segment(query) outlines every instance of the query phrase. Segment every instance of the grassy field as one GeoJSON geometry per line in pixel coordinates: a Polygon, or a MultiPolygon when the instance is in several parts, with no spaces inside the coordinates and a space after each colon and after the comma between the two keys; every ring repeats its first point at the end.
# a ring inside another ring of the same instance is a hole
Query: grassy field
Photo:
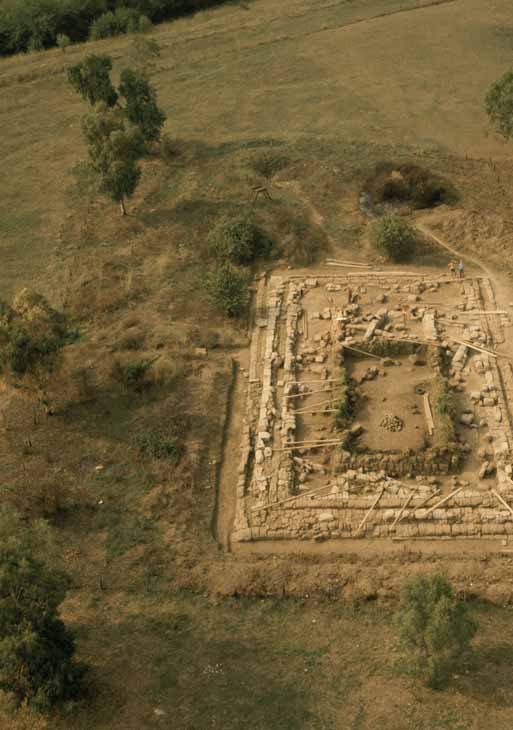
{"type": "MultiPolygon", "coordinates": [[[[176,157],[167,164],[156,158],[145,161],[143,180],[123,220],[114,205],[81,190],[71,169],[85,154],[78,123],[87,106],[66,86],[64,67],[95,50],[113,55],[116,75],[127,62],[131,39],[126,37],[4,60],[0,64],[0,149],[5,173],[0,178],[0,297],[8,298],[22,286],[33,286],[77,319],[82,338],[68,348],[53,387],[56,415],[45,421],[31,403],[0,389],[3,425],[0,435],[0,473],[19,510],[49,517],[73,584],[63,615],[77,633],[80,655],[91,663],[92,700],[69,715],[42,721],[0,718],[2,728],[42,730],[139,730],[143,728],[286,730],[502,730],[513,726],[511,694],[513,630],[510,609],[476,604],[482,626],[473,666],[463,667],[446,694],[437,694],[402,676],[396,667],[390,609],[406,571],[424,568],[414,555],[389,566],[373,563],[376,591],[351,556],[325,564],[321,558],[293,564],[273,559],[241,564],[218,550],[212,531],[216,475],[234,356],[247,345],[247,330],[212,313],[204,293],[206,235],[220,215],[247,210],[253,184],[263,181],[251,165],[263,152],[282,158],[282,167],[269,184],[273,200],[256,204],[257,220],[277,238],[363,258],[369,255],[363,218],[357,210],[358,193],[371,165],[382,159],[412,160],[450,178],[460,195],[458,223],[463,245],[478,252],[486,241],[489,260],[502,268],[511,267],[511,206],[509,149],[488,134],[482,99],[490,83],[510,67],[513,31],[508,0],[450,0],[435,5],[414,0],[352,0],[333,2],[255,0],[247,5],[222,7],[154,29],[164,52],[154,79],[176,146],[176,157]],[[139,453],[134,437],[173,422],[182,415],[188,453],[178,468],[139,453]],[[133,390],[114,378],[119,368],[158,356],[144,391],[133,390]],[[335,581],[340,583],[331,600],[322,597],[335,581]],[[296,180],[296,189],[278,185],[296,180]]],[[[508,603],[511,562],[453,562],[450,574],[460,588],[508,603]]],[[[445,264],[445,259],[426,249],[418,265],[445,264]]]]}

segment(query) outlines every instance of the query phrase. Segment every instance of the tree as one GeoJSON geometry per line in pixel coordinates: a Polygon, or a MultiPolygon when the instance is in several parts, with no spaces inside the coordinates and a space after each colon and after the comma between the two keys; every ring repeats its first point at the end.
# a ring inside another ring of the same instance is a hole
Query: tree
{"type": "Polygon", "coordinates": [[[224,263],[216,270],[208,275],[206,285],[208,295],[213,305],[230,317],[237,317],[243,312],[248,303],[248,278],[229,263],[224,263]]]}
{"type": "Polygon", "coordinates": [[[110,79],[110,72],[112,68],[112,59],[107,55],[98,55],[92,54],[86,57],[84,61],[71,66],[67,70],[67,78],[72,87],[87,101],[94,106],[97,102],[102,102],[112,108],[116,103],[118,99],[118,95],[110,79]]]}
{"type": "Polygon", "coordinates": [[[42,295],[25,288],[14,298],[12,307],[0,300],[0,370],[8,373],[18,387],[21,382],[30,391],[36,392],[40,402],[46,409],[47,413],[52,414],[48,399],[48,379],[57,368],[59,351],[75,338],[77,333],[69,329],[66,321],[62,314],[53,309],[42,295]]]}
{"type": "Polygon", "coordinates": [[[408,260],[414,255],[416,240],[414,231],[404,219],[395,215],[390,215],[384,217],[376,222],[371,229],[371,240],[374,246],[392,260],[398,262],[408,260]]]}
{"type": "Polygon", "coordinates": [[[138,126],[146,142],[156,141],[160,139],[161,130],[166,119],[165,115],[159,108],[156,101],[156,92],[146,77],[141,72],[131,69],[126,69],[121,72],[119,88],[119,94],[126,99],[125,114],[131,123],[138,126]]]}
{"type": "Polygon", "coordinates": [[[499,80],[492,84],[485,98],[485,108],[490,120],[501,136],[508,140],[513,137],[513,71],[509,71],[502,76],[499,80]]]}
{"type": "Polygon", "coordinates": [[[129,55],[130,61],[132,66],[143,78],[148,79],[156,69],[158,59],[161,57],[161,48],[159,44],[155,39],[142,36],[136,36],[133,41],[130,48],[129,55]]]}
{"type": "Polygon", "coordinates": [[[140,131],[134,127],[127,127],[122,108],[110,109],[104,105],[99,105],[95,114],[84,117],[82,121],[83,131],[89,146],[89,154],[93,168],[100,178],[100,191],[107,195],[114,201],[119,203],[122,215],[126,215],[125,199],[131,197],[135,191],[141,175],[141,171],[136,161],[144,154],[144,141],[140,131]]]}
{"type": "Polygon", "coordinates": [[[35,710],[46,711],[56,704],[78,698],[86,670],[85,665],[74,660],[75,645],[74,638],[59,616],[58,608],[64,599],[69,582],[65,574],[35,559],[31,551],[26,547],[3,547],[0,551],[0,688],[11,695],[17,707],[26,702],[35,710]]]}
{"type": "Polygon", "coordinates": [[[422,676],[427,685],[436,688],[442,688],[447,682],[451,673],[468,650],[470,642],[477,630],[478,626],[474,619],[470,617],[466,604],[456,599],[452,586],[446,578],[441,575],[434,574],[430,576],[417,576],[408,581],[402,589],[399,609],[395,618],[400,640],[407,653],[410,666],[414,671],[422,676]]]}

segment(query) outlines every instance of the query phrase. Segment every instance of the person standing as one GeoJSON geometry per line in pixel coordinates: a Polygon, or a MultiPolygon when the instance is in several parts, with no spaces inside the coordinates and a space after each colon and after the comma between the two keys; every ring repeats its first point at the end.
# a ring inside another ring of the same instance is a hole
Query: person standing
{"type": "Polygon", "coordinates": [[[353,294],[351,287],[349,287],[347,292],[348,300],[347,302],[349,306],[352,302],[353,294]]]}
{"type": "Polygon", "coordinates": [[[453,279],[454,278],[456,277],[455,262],[451,259],[448,265],[449,271],[453,279]]]}
{"type": "Polygon", "coordinates": [[[464,278],[464,265],[462,260],[460,260],[458,268],[459,274],[459,278],[462,279],[464,278]]]}

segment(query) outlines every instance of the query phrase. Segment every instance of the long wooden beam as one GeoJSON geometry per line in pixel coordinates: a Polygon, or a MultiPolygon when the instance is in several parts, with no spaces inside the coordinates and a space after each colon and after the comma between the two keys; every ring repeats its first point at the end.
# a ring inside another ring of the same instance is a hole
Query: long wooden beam
{"type": "Polygon", "coordinates": [[[502,497],[499,493],[492,489],[491,491],[507,510],[513,515],[513,510],[502,497]]]}
{"type": "Polygon", "coordinates": [[[294,500],[316,493],[333,486],[332,484],[328,484],[301,494],[294,495],[290,497],[262,506],[258,507],[252,507],[252,511],[262,511],[281,504],[287,503],[294,500]]]}
{"type": "Polygon", "coordinates": [[[373,512],[385,490],[383,486],[382,489],[369,509],[362,520],[355,533],[354,532],[355,537],[361,530],[367,521],[371,513],[373,512]]]}
{"type": "Polygon", "coordinates": [[[463,487],[460,487],[445,497],[427,510],[424,516],[425,517],[432,513],[432,512],[443,504],[444,504],[452,498],[461,491],[462,491],[463,487]]]}

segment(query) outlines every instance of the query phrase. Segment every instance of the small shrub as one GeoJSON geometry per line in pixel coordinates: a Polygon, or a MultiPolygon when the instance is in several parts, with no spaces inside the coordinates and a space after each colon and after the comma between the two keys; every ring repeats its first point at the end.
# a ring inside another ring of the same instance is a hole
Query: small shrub
{"type": "Polygon", "coordinates": [[[180,153],[176,141],[167,133],[161,134],[160,147],[160,153],[162,160],[168,164],[171,164],[180,153]]]}
{"type": "Polygon", "coordinates": [[[262,175],[263,177],[270,178],[279,171],[287,167],[290,163],[288,158],[268,152],[264,152],[250,159],[250,166],[256,173],[262,175]]]}
{"type": "Polygon", "coordinates": [[[114,359],[111,370],[111,375],[113,379],[121,383],[128,388],[133,388],[137,391],[140,392],[151,384],[151,380],[147,376],[148,370],[158,358],[144,359],[123,366],[118,359],[114,359]]]}
{"type": "Polygon", "coordinates": [[[224,221],[216,227],[208,237],[208,247],[211,254],[221,260],[225,260],[237,265],[251,263],[257,256],[268,256],[272,247],[272,242],[249,218],[241,218],[230,222],[224,221]]]}
{"type": "Polygon", "coordinates": [[[393,261],[400,262],[410,260],[415,252],[416,239],[414,231],[411,227],[403,218],[393,215],[389,215],[384,217],[376,222],[371,229],[371,242],[378,250],[393,261]]]}
{"type": "Polygon", "coordinates": [[[243,313],[247,306],[249,298],[248,293],[248,281],[247,276],[240,272],[230,264],[226,263],[207,276],[206,287],[208,295],[213,305],[230,317],[235,317],[239,316],[243,313]]]}
{"type": "Polygon", "coordinates": [[[151,431],[137,434],[134,440],[136,446],[142,454],[150,456],[159,459],[168,459],[174,462],[178,461],[181,455],[182,451],[178,436],[170,434],[165,435],[156,431],[151,431]]]}
{"type": "Polygon", "coordinates": [[[61,49],[64,54],[66,50],[66,49],[71,43],[70,37],[65,34],[58,34],[56,38],[57,46],[61,49]]]}
{"type": "Polygon", "coordinates": [[[440,690],[446,685],[453,670],[460,665],[461,660],[469,649],[470,642],[477,631],[478,625],[470,616],[466,605],[455,598],[452,584],[443,576],[437,574],[429,576],[417,576],[408,581],[402,589],[399,609],[395,617],[395,624],[399,634],[399,640],[405,650],[407,663],[410,670],[421,677],[428,686],[440,690]]]}

